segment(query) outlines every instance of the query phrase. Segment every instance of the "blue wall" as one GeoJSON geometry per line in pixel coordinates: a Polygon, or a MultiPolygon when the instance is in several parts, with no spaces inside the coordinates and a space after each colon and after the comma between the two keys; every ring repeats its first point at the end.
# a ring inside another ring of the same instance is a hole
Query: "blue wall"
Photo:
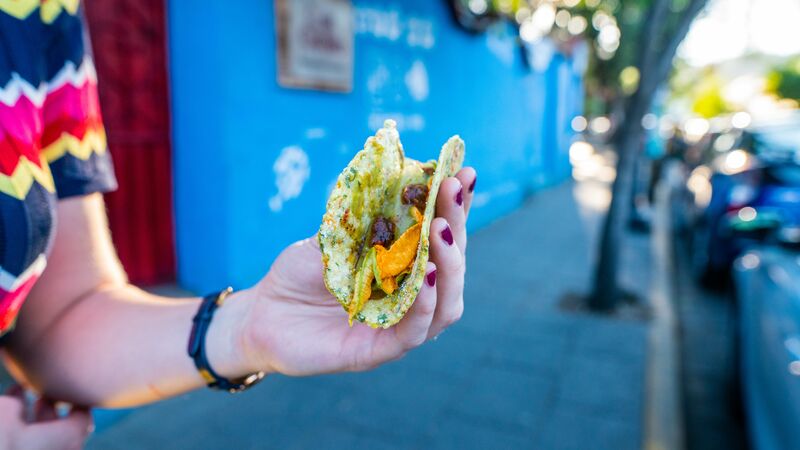
{"type": "Polygon", "coordinates": [[[516,208],[528,192],[569,176],[567,151],[571,138],[569,123],[580,107],[581,81],[566,57],[556,54],[546,71],[535,73],[524,64],[513,27],[504,24],[480,35],[470,35],[454,25],[445,1],[414,0],[386,2],[355,0],[355,61],[353,93],[339,94],[284,89],[277,85],[273,4],[263,0],[243,0],[235,2],[170,0],[169,15],[178,275],[181,285],[203,293],[230,284],[240,288],[258,281],[282,247],[317,231],[329,189],[342,168],[388,116],[397,120],[407,155],[420,160],[435,158],[441,145],[453,134],[459,133],[467,144],[467,164],[475,166],[480,174],[470,225],[473,230],[516,208]],[[409,88],[406,78],[417,79],[416,90],[409,88]]]}

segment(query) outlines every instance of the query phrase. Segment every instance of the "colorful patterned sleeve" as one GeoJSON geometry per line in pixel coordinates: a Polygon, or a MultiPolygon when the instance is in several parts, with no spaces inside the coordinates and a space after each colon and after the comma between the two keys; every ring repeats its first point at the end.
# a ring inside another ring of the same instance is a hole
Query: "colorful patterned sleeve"
{"type": "Polygon", "coordinates": [[[117,186],[100,111],[97,87],[97,78],[91,55],[91,48],[85,28],[82,10],[80,9],[73,14],[61,14],[52,24],[55,32],[49,44],[46,59],[47,77],[50,81],[43,107],[43,131],[41,145],[43,156],[49,163],[58,197],[62,198],[114,190],[117,186]]]}

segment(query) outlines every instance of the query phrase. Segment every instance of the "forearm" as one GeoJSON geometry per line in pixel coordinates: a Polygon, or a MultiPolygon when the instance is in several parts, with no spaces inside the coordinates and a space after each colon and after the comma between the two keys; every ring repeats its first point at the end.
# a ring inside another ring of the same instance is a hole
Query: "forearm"
{"type": "MultiPolygon", "coordinates": [[[[84,405],[99,405],[113,407],[133,406],[173,396],[204,385],[186,350],[193,317],[199,305],[199,299],[171,299],[154,296],[129,285],[119,284],[97,288],[77,301],[45,330],[29,332],[22,326],[12,337],[9,352],[13,361],[36,388],[53,398],[84,405]]],[[[246,361],[242,330],[248,302],[239,295],[232,295],[216,313],[206,337],[207,353],[211,364],[222,376],[235,377],[256,370],[246,361]]]]}

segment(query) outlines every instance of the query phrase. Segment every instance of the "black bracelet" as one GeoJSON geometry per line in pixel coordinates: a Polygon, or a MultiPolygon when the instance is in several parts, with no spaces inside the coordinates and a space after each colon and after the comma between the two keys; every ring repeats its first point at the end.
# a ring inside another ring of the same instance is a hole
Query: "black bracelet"
{"type": "Polygon", "coordinates": [[[240,392],[254,385],[264,377],[264,372],[253,373],[237,380],[230,380],[217,374],[211,367],[206,356],[205,343],[207,332],[216,309],[221,306],[227,296],[232,292],[232,288],[229,287],[223,291],[205,296],[202,301],[198,311],[193,319],[193,324],[188,345],[188,352],[200,374],[206,382],[208,387],[217,390],[223,390],[233,393],[240,392]]]}

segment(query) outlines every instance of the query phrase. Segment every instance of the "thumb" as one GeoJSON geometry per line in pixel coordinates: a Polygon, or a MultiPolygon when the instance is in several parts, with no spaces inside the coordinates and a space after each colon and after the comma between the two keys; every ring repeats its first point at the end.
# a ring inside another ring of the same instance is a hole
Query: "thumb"
{"type": "Polygon", "coordinates": [[[50,421],[40,422],[27,426],[24,431],[21,448],[34,450],[57,449],[64,449],[77,450],[82,448],[92,426],[91,416],[87,410],[73,410],[67,417],[50,421]]]}

